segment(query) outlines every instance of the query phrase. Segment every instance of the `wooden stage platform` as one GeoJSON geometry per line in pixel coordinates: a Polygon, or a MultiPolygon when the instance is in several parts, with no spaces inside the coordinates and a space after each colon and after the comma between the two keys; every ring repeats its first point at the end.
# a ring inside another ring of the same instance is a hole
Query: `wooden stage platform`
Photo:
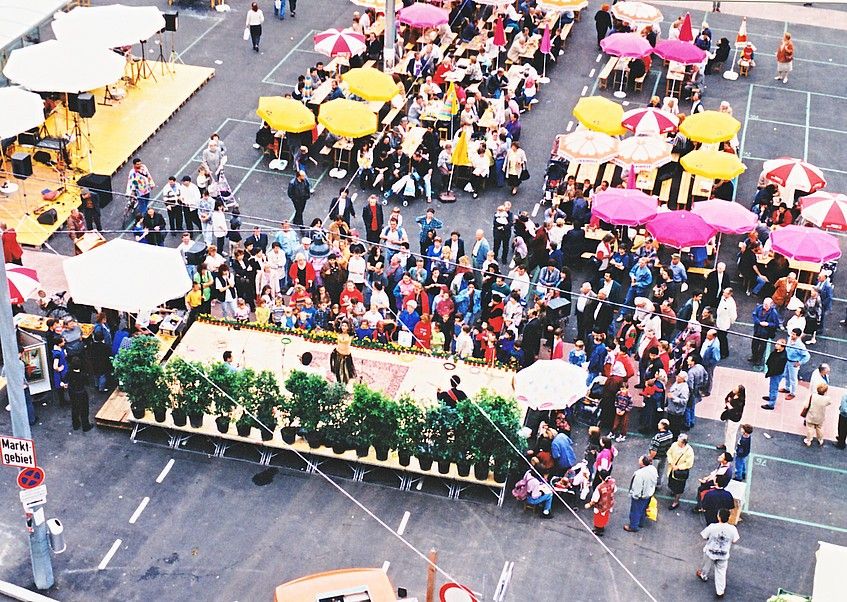
{"type": "MultiPolygon", "coordinates": [[[[80,205],[79,190],[75,185],[76,177],[88,173],[112,175],[134,156],[135,152],[163,126],[215,73],[214,68],[177,64],[163,75],[160,63],[151,61],[155,78],[140,79],[133,85],[121,81],[128,94],[121,100],[111,100],[109,105],[104,105],[105,90],[101,88],[92,92],[97,102],[94,118],[79,121],[83,138],[73,137],[74,118],[60,105],[45,121],[46,132],[51,137],[69,136],[73,138],[68,145],[73,169],[62,174],[56,169],[33,160],[33,176],[22,183],[12,177],[10,163],[6,162],[0,172],[0,183],[8,180],[18,185],[20,189],[8,195],[0,195],[0,219],[16,229],[20,244],[35,247],[41,247],[55,231],[63,228],[71,209],[80,205]],[[54,225],[42,225],[35,220],[38,213],[52,208],[56,209],[58,219],[54,225]],[[53,202],[42,201],[41,190],[54,190],[64,186],[66,191],[53,202]]],[[[43,149],[31,146],[15,146],[14,151],[33,153],[43,149]]],[[[115,192],[123,193],[123,183],[114,183],[115,192]]],[[[57,162],[56,152],[50,152],[52,160],[57,162]]],[[[118,196],[114,202],[122,203],[122,197],[118,196]]]]}

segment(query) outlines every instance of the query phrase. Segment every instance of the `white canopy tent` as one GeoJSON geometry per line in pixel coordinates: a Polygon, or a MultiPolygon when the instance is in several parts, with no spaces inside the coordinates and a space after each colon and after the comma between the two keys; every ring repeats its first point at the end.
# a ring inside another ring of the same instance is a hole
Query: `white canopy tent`
{"type": "Polygon", "coordinates": [[[106,49],[65,42],[51,40],[42,43],[14,50],[3,69],[3,74],[10,80],[34,92],[47,92],[72,93],[85,92],[114,83],[123,76],[126,63],[124,57],[106,49]]]}
{"type": "Polygon", "coordinates": [[[65,260],[63,265],[70,295],[76,303],[134,313],[154,308],[170,300],[184,296],[192,286],[181,253],[175,249],[144,244],[122,239],[115,239],[88,252],[65,260]]]}
{"type": "Polygon", "coordinates": [[[817,602],[839,602],[845,600],[845,592],[843,572],[847,562],[847,547],[819,541],[819,548],[816,554],[817,561],[815,570],[812,601],[817,602]]]}
{"type": "Polygon", "coordinates": [[[160,10],[154,6],[137,6],[113,5],[89,7],[77,7],[67,13],[59,13],[52,26],[57,40],[72,42],[79,42],[106,49],[133,45],[146,40],[165,27],[165,20],[160,10]]]}
{"type": "Polygon", "coordinates": [[[0,139],[16,136],[22,132],[38,126],[44,122],[44,103],[40,96],[18,87],[5,87],[0,89],[0,135],[0,139]]]}

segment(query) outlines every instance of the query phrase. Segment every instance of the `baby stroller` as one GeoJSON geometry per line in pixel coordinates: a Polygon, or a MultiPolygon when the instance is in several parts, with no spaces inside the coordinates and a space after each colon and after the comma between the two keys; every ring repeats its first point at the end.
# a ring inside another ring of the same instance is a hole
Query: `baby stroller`
{"type": "Polygon", "coordinates": [[[214,187],[210,186],[210,195],[215,201],[219,200],[223,202],[226,212],[238,215],[240,212],[238,199],[234,194],[223,171],[221,171],[218,177],[216,190],[213,191],[214,187]]]}
{"type": "Polygon", "coordinates": [[[568,470],[564,476],[560,477],[552,477],[551,484],[555,492],[576,496],[581,500],[585,501],[591,493],[591,474],[587,462],[582,460],[568,470]]]}
{"type": "Polygon", "coordinates": [[[554,195],[557,191],[561,184],[565,181],[569,164],[569,161],[562,161],[553,159],[549,162],[545,175],[544,186],[544,201],[552,201],[554,195]]]}

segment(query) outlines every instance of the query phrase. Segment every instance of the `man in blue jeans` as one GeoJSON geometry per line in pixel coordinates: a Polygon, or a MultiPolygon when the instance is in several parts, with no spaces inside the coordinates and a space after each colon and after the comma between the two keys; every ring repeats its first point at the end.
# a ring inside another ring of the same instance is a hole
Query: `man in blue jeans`
{"type": "Polygon", "coordinates": [[[767,410],[774,410],[779,391],[779,385],[786,368],[787,360],[787,356],[785,348],[786,342],[785,338],[780,338],[775,343],[774,349],[769,355],[766,361],[766,372],[765,376],[768,380],[769,384],[769,395],[762,398],[767,402],[760,407],[767,410]]]}
{"type": "Polygon", "coordinates": [[[791,400],[795,397],[799,371],[800,367],[810,360],[810,355],[805,345],[802,340],[802,330],[798,328],[794,328],[790,334],[789,340],[785,348],[787,360],[784,373],[785,387],[779,391],[786,393],[786,400],[791,400]]]}
{"type": "Polygon", "coordinates": [[[623,527],[626,532],[637,532],[643,527],[649,502],[656,490],[658,475],[650,457],[645,455],[639,458],[639,468],[634,472],[629,489],[629,493],[631,501],[629,519],[629,523],[623,527]]]}
{"type": "Polygon", "coordinates": [[[622,321],[624,313],[628,315],[633,314],[632,306],[635,298],[646,296],[653,281],[652,271],[648,266],[648,257],[640,257],[637,264],[630,270],[631,285],[627,293],[624,303],[625,307],[621,311],[621,316],[619,316],[618,321],[622,321]]]}

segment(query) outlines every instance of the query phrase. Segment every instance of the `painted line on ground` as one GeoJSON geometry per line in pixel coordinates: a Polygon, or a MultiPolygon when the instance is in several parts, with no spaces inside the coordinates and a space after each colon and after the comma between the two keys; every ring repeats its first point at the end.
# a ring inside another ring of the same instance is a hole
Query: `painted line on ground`
{"type": "Polygon", "coordinates": [[[534,206],[531,216],[531,217],[535,218],[537,216],[540,206],[539,202],[538,204],[537,202],[534,206]]]}
{"type": "Polygon", "coordinates": [[[250,176],[255,171],[258,166],[264,159],[264,155],[261,155],[255,162],[251,168],[249,168],[247,172],[233,189],[232,191],[233,195],[237,194],[240,189],[250,176]]]}
{"type": "Polygon", "coordinates": [[[129,520],[129,524],[135,524],[149,503],[151,498],[145,496],[141,501],[129,520]]]}
{"type": "Polygon", "coordinates": [[[805,116],[804,146],[803,159],[805,162],[808,158],[809,143],[810,123],[811,101],[811,95],[807,92],[806,99],[807,97],[805,116]]]}
{"type": "Polygon", "coordinates": [[[790,464],[804,467],[823,470],[837,473],[847,475],[847,469],[844,469],[796,460],[760,454],[751,454],[756,458],[761,458],[768,460],[790,464]]]}
{"type": "Polygon", "coordinates": [[[219,25],[225,19],[218,19],[208,28],[196,38],[185,48],[180,52],[176,55],[181,59],[183,55],[189,51],[192,48],[209,33],[219,25]]]}
{"type": "Polygon", "coordinates": [[[589,78],[593,78],[595,75],[596,69],[594,68],[592,68],[588,76],[589,78]]]}
{"type": "Polygon", "coordinates": [[[98,566],[98,570],[104,570],[108,565],[111,560],[122,544],[122,539],[116,539],[109,550],[103,558],[98,566]]]}
{"type": "Polygon", "coordinates": [[[261,81],[263,83],[276,83],[269,78],[275,73],[277,69],[285,63],[285,62],[295,51],[304,42],[316,32],[316,30],[310,30],[295,44],[271,70],[271,71],[266,74],[261,81]]]}
{"type": "Polygon", "coordinates": [[[410,516],[410,512],[406,511],[404,514],[400,524],[397,530],[397,535],[403,535],[407,526],[410,516]]]}
{"type": "MultiPolygon", "coordinates": [[[[796,43],[824,46],[829,46],[843,49],[847,47],[842,44],[827,43],[818,41],[801,40],[792,36],[792,41],[796,43]]],[[[755,36],[758,37],[781,39],[783,34],[778,35],[761,33],[756,32],[755,36]]],[[[732,30],[728,29],[709,27],[714,32],[719,32],[736,34],[738,30],[736,29],[732,30]]],[[[822,29],[828,29],[827,27],[822,29]]]]}
{"type": "Polygon", "coordinates": [[[390,565],[390,561],[384,561],[383,566],[382,564],[381,570],[386,574],[390,565]]]}
{"type": "Polygon", "coordinates": [[[570,121],[569,121],[566,127],[566,131],[569,132],[570,132],[573,127],[574,123],[572,120],[570,121]]]}
{"type": "Polygon", "coordinates": [[[172,468],[175,462],[175,461],[172,457],[166,464],[156,479],[156,483],[161,484],[164,480],[172,468]]]}
{"type": "Polygon", "coordinates": [[[581,96],[585,96],[588,90],[588,85],[584,86],[581,92],[581,96]]]}
{"type": "MultiPolygon", "coordinates": [[[[809,130],[825,131],[834,133],[847,135],[847,130],[839,130],[834,128],[814,126],[809,124],[807,117],[807,122],[805,125],[800,123],[793,123],[768,119],[763,119],[752,115],[748,120],[762,123],[773,124],[790,127],[806,128],[809,130]]],[[[806,105],[809,107],[810,97],[806,105]]]]}
{"type": "Polygon", "coordinates": [[[810,94],[814,96],[818,96],[843,100],[847,100],[847,96],[818,92],[811,92],[806,90],[768,85],[756,83],[751,83],[750,86],[773,90],[781,90],[800,93],[801,94],[810,94]]]}
{"type": "MultiPolygon", "coordinates": [[[[753,91],[753,83],[748,88],[748,92],[744,118],[744,126],[739,143],[739,156],[743,157],[746,139],[747,129],[747,125],[750,118],[750,111],[752,103],[753,91]]],[[[737,179],[733,188],[733,196],[732,200],[735,202],[738,190],[737,179]]]]}
{"type": "Polygon", "coordinates": [[[595,60],[595,63],[599,63],[601,60],[603,56],[603,54],[599,52],[595,60]]]}

